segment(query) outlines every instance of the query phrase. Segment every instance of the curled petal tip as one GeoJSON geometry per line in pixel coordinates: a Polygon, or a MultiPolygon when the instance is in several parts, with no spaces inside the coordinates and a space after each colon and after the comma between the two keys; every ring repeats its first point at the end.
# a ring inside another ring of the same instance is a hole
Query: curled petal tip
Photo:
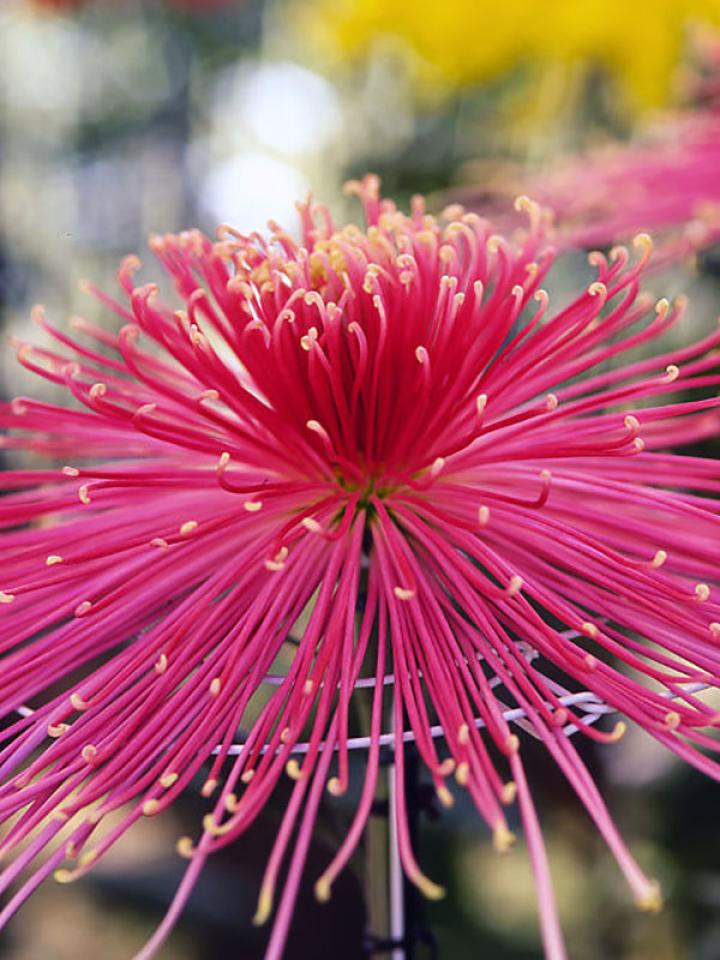
{"type": "Polygon", "coordinates": [[[273,905],[273,893],[271,889],[265,887],[261,889],[258,901],[257,908],[252,920],[253,926],[262,926],[266,922],[272,911],[273,905]]]}
{"type": "Polygon", "coordinates": [[[393,589],[393,592],[396,598],[402,601],[408,601],[414,598],[416,594],[415,590],[396,585],[393,589]]]}
{"type": "Polygon", "coordinates": [[[410,879],[417,887],[425,898],[429,900],[439,900],[445,898],[446,892],[444,887],[436,883],[419,871],[417,873],[410,875],[410,879]]]}
{"type": "Polygon", "coordinates": [[[320,877],[316,882],[314,886],[314,893],[317,900],[321,903],[327,903],[331,897],[332,889],[330,881],[324,877],[320,877]]]}
{"type": "Polygon", "coordinates": [[[185,859],[191,859],[194,852],[193,840],[188,836],[181,836],[176,843],[176,850],[181,857],[185,859]]]}
{"type": "Polygon", "coordinates": [[[653,913],[659,913],[663,907],[663,902],[661,888],[657,880],[648,881],[647,888],[635,897],[635,904],[638,909],[644,912],[653,913]]]}
{"type": "Polygon", "coordinates": [[[493,830],[493,846],[496,851],[500,853],[505,853],[509,851],[516,842],[516,837],[514,833],[508,829],[505,824],[500,824],[493,830]]]}

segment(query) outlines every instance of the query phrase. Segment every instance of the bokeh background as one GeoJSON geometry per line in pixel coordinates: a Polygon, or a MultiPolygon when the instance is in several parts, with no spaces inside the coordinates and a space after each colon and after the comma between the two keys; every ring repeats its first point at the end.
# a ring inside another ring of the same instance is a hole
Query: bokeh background
{"type": "MultiPolygon", "coordinates": [[[[381,173],[386,191],[403,203],[420,190],[436,210],[459,195],[494,204],[517,172],[551,167],[571,151],[634,138],[675,111],[712,96],[720,62],[720,2],[512,0],[490,5],[481,0],[418,0],[403,5],[369,0],[0,0],[0,302],[3,330],[20,339],[38,335],[29,321],[31,304],[42,301],[54,321],[97,314],[99,308],[76,284],[85,276],[108,288],[123,254],[143,251],[148,234],[229,223],[244,231],[262,229],[269,217],[293,227],[294,201],[311,190],[340,218],[359,215],[342,193],[342,182],[370,170],[381,173]]],[[[720,955],[720,836],[717,786],[679,765],[646,736],[632,730],[617,745],[585,750],[588,762],[641,863],[663,882],[668,904],[658,918],[636,913],[611,858],[542,749],[527,746],[530,773],[541,812],[570,956],[577,960],[716,960],[720,955]]],[[[13,960],[126,960],[157,923],[183,866],[173,851],[177,836],[192,832],[204,809],[191,794],[176,810],[138,825],[91,876],[67,888],[47,883],[26,906],[0,941],[0,956],[13,960]]],[[[461,801],[450,811],[420,819],[419,853],[430,874],[448,886],[448,898],[426,909],[442,960],[539,960],[534,889],[522,842],[506,857],[497,856],[469,806],[461,801]]],[[[279,795],[247,839],[210,861],[182,923],[159,956],[167,960],[260,958],[267,933],[250,925],[265,857],[284,805],[279,795]]],[[[298,909],[286,956],[306,960],[361,957],[366,908],[362,860],[339,883],[329,906],[315,905],[309,882],[298,909]]],[[[656,294],[691,293],[688,326],[704,330],[720,310],[720,256],[711,247],[653,280],[656,294]]],[[[308,877],[340,837],[352,806],[334,801],[324,809],[309,860],[308,877]]],[[[0,372],[3,400],[30,389],[28,380],[5,349],[0,372]]],[[[578,259],[569,258],[555,280],[570,285],[579,277],[578,259]]]]}

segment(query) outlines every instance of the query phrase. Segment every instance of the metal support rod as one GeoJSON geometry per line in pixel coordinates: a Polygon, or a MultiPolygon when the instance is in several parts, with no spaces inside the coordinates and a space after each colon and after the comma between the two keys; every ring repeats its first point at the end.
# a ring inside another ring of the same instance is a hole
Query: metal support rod
{"type": "MultiPolygon", "coordinates": [[[[387,773],[375,804],[367,838],[368,888],[367,893],[369,932],[366,938],[367,957],[385,957],[391,960],[418,960],[421,955],[433,960],[438,956],[435,938],[425,925],[423,900],[418,890],[403,873],[399,854],[397,825],[398,819],[397,771],[393,751],[388,750],[381,755],[381,763],[387,773]],[[421,946],[426,952],[417,953],[421,946]]],[[[404,754],[405,793],[408,807],[403,813],[407,818],[411,845],[417,845],[423,812],[435,819],[437,811],[432,802],[433,791],[420,783],[421,762],[416,749],[412,745],[404,754]]]]}
{"type": "Polygon", "coordinates": [[[396,767],[394,762],[387,767],[388,793],[388,824],[389,841],[388,846],[389,928],[390,940],[402,945],[392,949],[391,960],[408,960],[406,928],[405,893],[405,879],[402,869],[399,853],[397,830],[397,810],[396,767]]]}

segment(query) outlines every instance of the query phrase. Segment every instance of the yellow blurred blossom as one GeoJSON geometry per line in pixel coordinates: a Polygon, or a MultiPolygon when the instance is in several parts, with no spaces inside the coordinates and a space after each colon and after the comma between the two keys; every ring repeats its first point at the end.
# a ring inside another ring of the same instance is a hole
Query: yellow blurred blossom
{"type": "Polygon", "coordinates": [[[303,7],[304,33],[322,44],[324,55],[338,62],[364,56],[379,43],[395,42],[404,54],[422,92],[434,95],[485,82],[522,63],[535,66],[595,64],[617,80],[632,107],[650,107],[665,102],[690,28],[698,24],[720,26],[720,0],[546,0],[542,3],[526,0],[503,0],[499,4],[478,0],[417,0],[403,5],[382,0],[305,0],[303,7]]]}

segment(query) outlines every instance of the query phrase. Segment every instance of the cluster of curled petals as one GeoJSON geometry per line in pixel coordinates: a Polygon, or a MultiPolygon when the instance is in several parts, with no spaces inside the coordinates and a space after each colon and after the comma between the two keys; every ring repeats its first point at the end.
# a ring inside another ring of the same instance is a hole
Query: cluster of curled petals
{"type": "Polygon", "coordinates": [[[503,200],[489,199],[481,188],[474,195],[471,187],[457,195],[469,206],[489,213],[491,208],[507,223],[502,213],[507,204],[507,196],[522,188],[547,207],[556,223],[555,241],[564,248],[607,246],[641,231],[651,231],[660,243],[653,265],[676,261],[720,239],[720,110],[711,109],[669,115],[630,144],[610,143],[577,156],[563,157],[544,170],[530,174],[507,170],[498,175],[495,188],[503,200]]]}
{"type": "Polygon", "coordinates": [[[175,922],[207,857],[250,829],[282,777],[294,783],[262,880],[255,922],[264,922],[278,905],[266,956],[281,957],[321,797],[347,791],[357,696],[370,697],[366,763],[347,835],[314,886],[323,901],[360,842],[378,781],[380,744],[391,739],[397,762],[396,826],[403,869],[429,898],[443,893],[415,861],[406,815],[403,752],[411,735],[442,803],[467,790],[501,852],[512,842],[505,811],[516,802],[538,886],[542,935],[549,958],[565,956],[543,844],[518,737],[504,713],[511,703],[562,770],[619,863],[640,907],[657,908],[660,894],[625,848],[568,730],[604,743],[616,740],[624,727],[590,726],[544,671],[563,674],[566,691],[587,690],[705,773],[717,779],[718,715],[697,691],[720,686],[719,463],[668,451],[718,433],[719,329],[675,353],[648,356],[647,346],[683,317],[684,303],[652,302],[639,288],[652,248],[648,238],[590,259],[597,277],[568,304],[556,308],[541,285],[553,261],[537,206],[521,198],[529,224],[509,240],[458,207],[431,218],[417,198],[408,216],[380,197],[375,177],[358,184],[368,226],[337,228],[324,206],[301,205],[301,242],[271,223],[269,237],[222,229],[217,243],[196,232],[155,238],[150,245],[173,284],[182,308],[132,278],[140,263],[130,257],[119,270],[120,298],[89,288],[122,324],[118,332],[78,319],[72,338],[35,312],[47,345],[16,344],[21,364],[68,393],[67,406],[21,397],[0,408],[5,448],[46,458],[48,465],[3,473],[0,710],[21,712],[0,734],[2,887],[20,882],[0,917],[4,924],[45,876],[68,881],[84,875],[140,817],[158,816],[186,789],[197,784],[209,807],[196,835],[177,842],[188,869],[164,921],[138,957],[150,958],[175,922]]]}

